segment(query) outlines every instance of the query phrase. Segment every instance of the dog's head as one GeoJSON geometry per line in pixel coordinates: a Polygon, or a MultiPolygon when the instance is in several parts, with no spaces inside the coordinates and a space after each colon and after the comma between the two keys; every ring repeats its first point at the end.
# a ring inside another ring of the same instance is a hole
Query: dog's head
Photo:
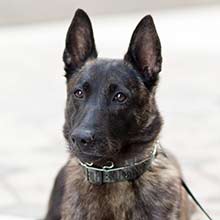
{"type": "Polygon", "coordinates": [[[87,162],[104,159],[108,159],[113,161],[123,157],[128,158],[142,153],[145,147],[157,137],[161,126],[161,119],[155,103],[155,91],[162,62],[160,41],[156,31],[152,17],[149,15],[143,18],[137,26],[132,36],[128,50],[123,60],[105,59],[98,59],[91,23],[87,14],[83,11],[78,9],[69,28],[66,39],[66,46],[63,58],[64,59],[67,82],[67,98],[64,131],[64,135],[68,143],[71,153],[82,161],[87,162]]]}

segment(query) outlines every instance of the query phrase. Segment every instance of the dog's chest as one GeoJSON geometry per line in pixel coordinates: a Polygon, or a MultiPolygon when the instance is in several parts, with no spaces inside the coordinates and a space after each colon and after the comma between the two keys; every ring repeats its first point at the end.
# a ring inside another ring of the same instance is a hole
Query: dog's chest
{"type": "Polygon", "coordinates": [[[130,182],[121,182],[109,184],[95,185],[89,183],[84,176],[81,169],[74,169],[70,166],[66,168],[65,192],[62,198],[62,203],[61,212],[62,220],[157,220],[161,219],[168,220],[173,220],[180,219],[180,207],[181,189],[179,179],[179,174],[175,167],[167,164],[163,169],[155,165],[153,170],[151,172],[147,172],[137,180],[130,182]]]}
{"type": "Polygon", "coordinates": [[[178,203],[178,188],[172,189],[172,191],[166,190],[165,188],[156,190],[155,188],[151,191],[150,186],[141,188],[129,183],[126,187],[123,182],[122,184],[116,184],[113,190],[106,186],[95,186],[95,191],[93,186],[86,189],[81,185],[81,191],[77,191],[66,193],[63,199],[62,214],[62,220],[140,220],[167,219],[171,220],[177,219],[179,210],[178,203]]]}
{"type": "Polygon", "coordinates": [[[63,200],[64,202],[62,208],[62,220],[120,220],[130,220],[132,215],[131,211],[135,205],[135,200],[137,197],[130,187],[125,187],[124,184],[116,184],[115,189],[110,189],[111,187],[105,185],[99,186],[82,186],[80,191],[77,192],[65,193],[63,200]]]}

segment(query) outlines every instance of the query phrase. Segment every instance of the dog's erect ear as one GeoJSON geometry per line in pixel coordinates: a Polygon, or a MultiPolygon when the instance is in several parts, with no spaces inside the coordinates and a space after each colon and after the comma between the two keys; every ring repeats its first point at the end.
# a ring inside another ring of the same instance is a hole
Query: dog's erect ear
{"type": "Polygon", "coordinates": [[[161,54],[161,46],[159,38],[154,24],[153,19],[150,15],[147,15],[140,21],[133,33],[128,50],[124,58],[125,61],[131,63],[133,67],[134,67],[145,77],[146,81],[146,83],[150,85],[149,86],[157,80],[158,76],[158,74],[161,70],[162,59],[161,54]]]}
{"type": "Polygon", "coordinates": [[[96,49],[95,44],[92,27],[90,20],[88,16],[83,10],[79,9],[76,12],[71,24],[68,30],[66,38],[66,47],[64,51],[63,59],[65,64],[66,77],[68,78],[75,70],[79,68],[89,59],[93,59],[97,57],[97,53],[96,49]]]}

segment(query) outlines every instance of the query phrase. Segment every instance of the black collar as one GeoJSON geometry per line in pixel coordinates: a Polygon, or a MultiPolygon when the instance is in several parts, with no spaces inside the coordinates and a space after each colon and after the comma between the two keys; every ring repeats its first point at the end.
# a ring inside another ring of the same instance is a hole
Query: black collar
{"type": "Polygon", "coordinates": [[[139,177],[149,169],[151,165],[157,154],[159,143],[160,142],[156,141],[153,148],[150,158],[147,159],[139,162],[137,162],[129,166],[114,168],[114,164],[112,162],[111,166],[104,166],[103,168],[99,168],[93,167],[93,164],[84,163],[80,161],[80,165],[81,164],[83,168],[88,181],[93,184],[100,185],[106,183],[111,183],[123,181],[129,181],[137,179],[139,177]]]}

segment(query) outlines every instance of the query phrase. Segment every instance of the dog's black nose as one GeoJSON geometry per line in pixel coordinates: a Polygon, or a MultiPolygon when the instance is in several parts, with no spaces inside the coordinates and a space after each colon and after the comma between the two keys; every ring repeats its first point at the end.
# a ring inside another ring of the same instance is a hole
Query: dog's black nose
{"type": "Polygon", "coordinates": [[[71,136],[73,143],[75,143],[77,146],[78,147],[82,150],[87,147],[91,147],[93,145],[94,141],[94,133],[93,135],[92,131],[88,130],[77,130],[73,132],[71,136]]]}

